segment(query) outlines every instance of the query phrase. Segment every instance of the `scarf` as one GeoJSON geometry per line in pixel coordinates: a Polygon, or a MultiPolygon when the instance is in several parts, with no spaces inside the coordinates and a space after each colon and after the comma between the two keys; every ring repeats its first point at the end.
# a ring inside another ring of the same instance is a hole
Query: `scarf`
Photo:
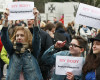
{"type": "Polygon", "coordinates": [[[87,33],[88,29],[87,27],[85,28],[83,27],[84,32],[87,33]]]}
{"type": "Polygon", "coordinates": [[[14,42],[13,48],[14,48],[16,54],[24,53],[25,51],[29,49],[29,44],[27,43],[20,43],[14,42]]]}

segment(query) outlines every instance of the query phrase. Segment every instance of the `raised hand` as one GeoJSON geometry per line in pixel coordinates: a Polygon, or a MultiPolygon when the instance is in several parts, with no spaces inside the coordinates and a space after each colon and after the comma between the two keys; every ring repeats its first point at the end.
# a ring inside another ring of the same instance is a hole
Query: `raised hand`
{"type": "Polygon", "coordinates": [[[36,7],[34,8],[33,9],[33,13],[35,17],[34,21],[34,25],[37,26],[38,26],[38,16],[39,12],[36,7]]]}
{"type": "Polygon", "coordinates": [[[4,20],[3,18],[4,24],[3,23],[4,27],[8,27],[8,21],[9,9],[6,9],[6,12],[4,12],[4,20]]]}
{"type": "Polygon", "coordinates": [[[66,42],[67,41],[57,41],[55,45],[54,44],[55,48],[60,48],[64,47],[64,46],[66,42]]]}
{"type": "Polygon", "coordinates": [[[8,20],[9,11],[10,10],[6,8],[6,12],[4,12],[4,20],[8,20]]]}

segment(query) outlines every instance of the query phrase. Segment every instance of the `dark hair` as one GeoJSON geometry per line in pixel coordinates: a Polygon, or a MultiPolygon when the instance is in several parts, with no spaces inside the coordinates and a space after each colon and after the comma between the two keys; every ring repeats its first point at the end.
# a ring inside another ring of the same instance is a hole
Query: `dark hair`
{"type": "Polygon", "coordinates": [[[85,49],[86,49],[87,45],[87,40],[83,38],[80,36],[75,36],[71,39],[76,39],[78,42],[80,46],[81,47],[85,49]]]}
{"type": "Polygon", "coordinates": [[[54,29],[55,27],[56,26],[52,23],[47,23],[49,24],[46,24],[45,28],[45,32],[47,30],[51,31],[53,27],[54,29]]]}
{"type": "Polygon", "coordinates": [[[48,22],[45,20],[42,21],[46,24],[48,22]]]}
{"type": "Polygon", "coordinates": [[[64,27],[63,23],[59,22],[56,24],[56,29],[61,28],[65,29],[64,28],[64,27]]]}
{"type": "Polygon", "coordinates": [[[70,21],[67,26],[67,27],[71,26],[71,25],[70,21]]]}
{"type": "Polygon", "coordinates": [[[96,69],[100,64],[100,54],[95,54],[97,55],[93,54],[93,51],[92,46],[89,54],[88,54],[86,58],[85,63],[83,66],[82,70],[84,75],[86,75],[86,73],[96,69]]]}
{"type": "Polygon", "coordinates": [[[73,20],[71,23],[74,27],[75,24],[73,20]]]}
{"type": "Polygon", "coordinates": [[[78,29],[78,33],[80,36],[80,29],[81,29],[83,25],[80,25],[78,29]]]}

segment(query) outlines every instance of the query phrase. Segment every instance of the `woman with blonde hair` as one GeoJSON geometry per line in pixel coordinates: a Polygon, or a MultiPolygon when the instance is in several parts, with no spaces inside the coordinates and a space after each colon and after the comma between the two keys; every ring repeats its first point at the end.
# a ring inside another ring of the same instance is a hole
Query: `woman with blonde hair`
{"type": "Polygon", "coordinates": [[[40,52],[40,42],[39,29],[37,25],[37,19],[36,21],[37,16],[35,16],[35,22],[34,26],[35,24],[33,31],[33,37],[32,39],[32,35],[28,29],[24,27],[20,27],[22,26],[16,28],[13,36],[11,39],[11,42],[8,35],[8,14],[5,14],[5,19],[4,28],[3,26],[1,33],[2,31],[2,34],[1,39],[4,46],[6,50],[9,55],[10,62],[9,63],[9,67],[7,72],[7,76],[6,80],[19,80],[20,76],[20,73],[23,72],[24,78],[26,80],[43,80],[39,66],[37,60],[38,56],[40,52]]]}
{"type": "Polygon", "coordinates": [[[42,21],[40,23],[40,28],[44,30],[45,30],[46,23],[42,21]]]}

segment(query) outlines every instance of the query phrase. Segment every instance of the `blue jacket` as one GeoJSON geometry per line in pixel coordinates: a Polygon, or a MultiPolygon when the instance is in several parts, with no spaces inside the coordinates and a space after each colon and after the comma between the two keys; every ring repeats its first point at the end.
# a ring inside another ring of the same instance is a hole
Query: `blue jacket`
{"type": "MultiPolygon", "coordinates": [[[[54,45],[52,46],[47,50],[45,51],[43,56],[42,57],[42,61],[45,61],[47,63],[45,64],[51,65],[55,65],[56,57],[56,55],[67,56],[72,56],[69,51],[65,50],[66,51],[61,51],[54,54],[51,53],[56,49],[54,49],[54,45]]],[[[65,80],[66,76],[67,75],[56,75],[55,72],[54,70],[51,80],[65,80]]],[[[74,76],[75,80],[82,80],[82,75],[78,76],[76,75],[74,76]]],[[[81,56],[82,56],[82,55],[81,54],[81,56]]],[[[84,60],[83,61],[84,63],[84,60]]],[[[66,80],[67,80],[67,79],[66,78],[66,80]]]]}
{"type": "Polygon", "coordinates": [[[21,54],[17,54],[14,52],[13,45],[9,39],[8,33],[8,29],[7,27],[3,27],[2,30],[2,34],[1,39],[4,46],[6,50],[9,55],[10,63],[9,61],[9,66],[7,74],[7,76],[6,80],[19,80],[20,72],[22,71],[24,75],[25,80],[43,80],[39,66],[36,58],[38,57],[40,50],[40,42],[39,31],[38,27],[34,27],[33,32],[34,32],[32,43],[33,53],[29,53],[31,52],[27,50],[25,52],[21,54]]]}

